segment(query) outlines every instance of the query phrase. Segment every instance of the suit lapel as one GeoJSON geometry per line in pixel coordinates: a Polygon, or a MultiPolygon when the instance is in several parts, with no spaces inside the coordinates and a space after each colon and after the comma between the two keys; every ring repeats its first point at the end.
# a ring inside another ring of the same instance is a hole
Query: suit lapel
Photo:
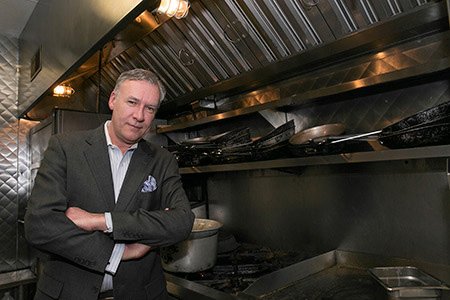
{"type": "Polygon", "coordinates": [[[96,175],[94,178],[101,192],[100,196],[104,202],[108,211],[112,211],[115,205],[114,194],[114,189],[110,163],[104,130],[102,125],[101,127],[94,131],[93,135],[86,140],[88,145],[84,152],[92,173],[96,175]]]}
{"type": "Polygon", "coordinates": [[[148,166],[151,161],[150,157],[151,157],[150,149],[145,141],[140,141],[138,147],[134,152],[132,158],[122,185],[121,189],[115,209],[117,211],[125,211],[129,204],[134,199],[135,195],[139,190],[149,174],[149,170],[148,166]]]}

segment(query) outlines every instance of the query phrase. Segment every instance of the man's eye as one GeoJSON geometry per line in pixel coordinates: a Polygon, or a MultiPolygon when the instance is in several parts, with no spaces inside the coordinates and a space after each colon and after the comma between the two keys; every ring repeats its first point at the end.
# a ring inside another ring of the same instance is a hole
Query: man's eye
{"type": "Polygon", "coordinates": [[[153,107],[147,107],[147,111],[151,113],[153,113],[157,110],[153,107]]]}
{"type": "Polygon", "coordinates": [[[134,100],[128,100],[128,104],[133,105],[135,105],[137,102],[134,100]]]}

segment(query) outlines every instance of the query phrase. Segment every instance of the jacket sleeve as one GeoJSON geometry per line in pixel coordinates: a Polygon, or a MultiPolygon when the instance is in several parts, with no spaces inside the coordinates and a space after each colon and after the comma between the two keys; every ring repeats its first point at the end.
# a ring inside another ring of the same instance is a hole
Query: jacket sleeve
{"type": "Polygon", "coordinates": [[[158,188],[158,196],[161,203],[161,209],[155,210],[148,210],[141,208],[129,212],[123,211],[112,211],[113,229],[114,227],[113,236],[116,241],[134,242],[138,242],[153,246],[165,246],[174,244],[187,238],[191,231],[194,219],[194,215],[190,209],[190,205],[182,185],[177,163],[173,155],[169,154],[161,157],[155,158],[160,166],[159,169],[163,170],[158,188]]]}
{"type": "Polygon", "coordinates": [[[55,135],[50,138],[49,144],[36,177],[35,182],[27,207],[25,218],[25,236],[29,244],[45,252],[62,257],[74,263],[99,272],[104,272],[114,246],[114,241],[102,232],[89,232],[79,229],[65,214],[68,204],[66,184],[67,170],[66,153],[60,141],[60,137],[55,135]]]}

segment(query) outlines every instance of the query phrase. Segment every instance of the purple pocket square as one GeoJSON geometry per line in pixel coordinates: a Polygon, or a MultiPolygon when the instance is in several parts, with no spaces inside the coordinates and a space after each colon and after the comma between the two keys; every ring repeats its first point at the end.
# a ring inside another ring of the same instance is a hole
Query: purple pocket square
{"type": "Polygon", "coordinates": [[[144,181],[143,186],[141,190],[142,193],[146,193],[155,191],[157,189],[157,185],[156,180],[153,176],[149,175],[147,179],[147,180],[144,181]]]}

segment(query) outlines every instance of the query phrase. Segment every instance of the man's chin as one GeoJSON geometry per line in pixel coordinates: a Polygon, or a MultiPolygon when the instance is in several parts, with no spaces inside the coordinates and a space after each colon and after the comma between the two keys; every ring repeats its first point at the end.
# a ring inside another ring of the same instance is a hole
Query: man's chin
{"type": "Polygon", "coordinates": [[[134,135],[126,137],[127,139],[127,143],[131,145],[137,143],[142,137],[142,135],[134,135]]]}

